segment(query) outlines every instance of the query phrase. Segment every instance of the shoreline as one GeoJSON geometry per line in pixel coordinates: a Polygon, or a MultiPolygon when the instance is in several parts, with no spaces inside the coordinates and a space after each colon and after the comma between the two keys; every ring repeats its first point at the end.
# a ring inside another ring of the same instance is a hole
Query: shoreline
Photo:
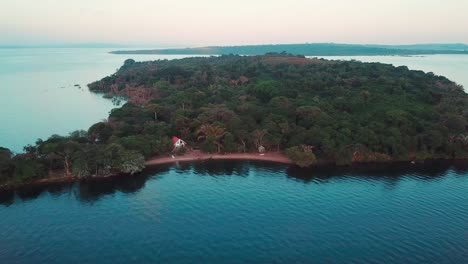
{"type": "Polygon", "coordinates": [[[145,166],[152,166],[175,163],[180,162],[192,162],[214,160],[233,160],[256,161],[266,161],[270,162],[286,164],[291,165],[295,164],[285,155],[278,152],[274,152],[261,154],[255,153],[241,153],[219,154],[215,154],[203,153],[198,151],[194,151],[181,156],[170,157],[164,156],[160,156],[154,157],[150,159],[145,162],[145,166]]]}
{"type": "MultiPolygon", "coordinates": [[[[227,160],[250,161],[264,161],[289,165],[295,165],[292,161],[283,154],[276,152],[266,153],[262,155],[257,153],[244,153],[216,154],[203,153],[199,151],[192,151],[180,156],[176,156],[174,157],[165,155],[163,156],[157,156],[145,161],[145,168],[161,165],[165,165],[180,162],[196,162],[214,160],[227,160]]],[[[13,190],[25,187],[32,187],[51,184],[70,183],[82,180],[74,175],[62,176],[58,176],[60,173],[52,173],[49,177],[18,184],[6,184],[0,185],[0,192],[13,190]]],[[[118,175],[122,175],[122,173],[113,174],[91,177],[94,179],[101,179],[110,178],[118,175]]]]}
{"type": "MultiPolygon", "coordinates": [[[[262,161],[294,166],[295,164],[286,155],[279,152],[273,152],[261,154],[257,153],[235,153],[223,154],[213,153],[215,154],[206,153],[196,150],[187,153],[181,156],[155,156],[145,161],[145,167],[142,172],[143,172],[147,169],[160,165],[166,165],[175,164],[179,162],[187,163],[194,162],[199,162],[216,160],[220,161],[224,160],[239,161],[262,161]]],[[[17,184],[6,184],[0,185],[0,193],[7,191],[13,191],[21,188],[38,187],[54,184],[74,183],[81,180],[92,179],[105,179],[123,175],[132,176],[128,174],[118,173],[87,178],[79,178],[73,175],[63,176],[57,176],[62,173],[52,172],[48,178],[44,178],[28,182],[17,184]]],[[[381,164],[404,163],[409,165],[422,164],[429,162],[440,161],[455,162],[459,161],[468,162],[468,159],[462,158],[464,159],[429,159],[422,161],[418,161],[415,163],[409,160],[407,161],[385,161],[363,162],[355,162],[349,166],[358,165],[381,164]]],[[[325,163],[318,163],[305,169],[315,168],[330,165],[330,167],[347,167],[338,165],[325,163]]]]}

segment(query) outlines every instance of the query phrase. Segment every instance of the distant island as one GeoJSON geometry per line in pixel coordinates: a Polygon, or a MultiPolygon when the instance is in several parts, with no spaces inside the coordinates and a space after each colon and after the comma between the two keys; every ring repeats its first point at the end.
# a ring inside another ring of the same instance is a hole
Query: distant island
{"type": "Polygon", "coordinates": [[[198,55],[227,55],[231,54],[244,55],[260,55],[272,52],[279,53],[283,52],[296,55],[315,56],[363,56],[370,55],[374,56],[381,55],[420,55],[443,54],[468,54],[468,45],[462,44],[427,44],[405,45],[368,45],[346,44],[324,43],[313,43],[309,44],[292,44],[260,45],[230,46],[214,46],[191,48],[160,49],[142,50],[126,50],[112,51],[113,54],[167,54],[198,55]]]}
{"type": "Polygon", "coordinates": [[[247,158],[294,163],[302,167],[324,164],[346,165],[365,162],[409,161],[414,162],[430,159],[468,159],[468,96],[462,87],[442,76],[380,63],[364,63],[356,61],[334,61],[322,59],[313,59],[282,53],[270,53],[262,56],[246,56],[232,55],[138,62],[128,58],[118,72],[88,85],[91,91],[104,94],[108,97],[125,97],[128,102],[121,107],[112,110],[107,120],[94,124],[86,131],[76,131],[67,136],[54,135],[24,148],[24,153],[14,154],[8,149],[0,148],[0,187],[35,181],[54,179],[76,179],[90,177],[101,177],[121,173],[133,174],[142,170],[146,165],[182,159],[188,151],[196,152],[187,160],[223,158],[222,154],[232,154],[231,158],[247,158]]]}

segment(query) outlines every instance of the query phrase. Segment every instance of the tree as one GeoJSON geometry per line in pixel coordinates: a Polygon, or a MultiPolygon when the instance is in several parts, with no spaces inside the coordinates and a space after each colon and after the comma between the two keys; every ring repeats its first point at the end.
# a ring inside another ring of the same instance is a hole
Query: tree
{"type": "Polygon", "coordinates": [[[262,81],[256,84],[252,89],[252,93],[261,101],[265,103],[271,101],[269,100],[277,94],[278,94],[280,87],[279,89],[279,85],[276,81],[270,80],[268,81],[262,81]]]}
{"type": "Polygon", "coordinates": [[[6,148],[0,147],[0,182],[1,182],[7,179],[6,178],[10,177],[12,169],[14,168],[13,165],[12,160],[13,154],[10,150],[6,148]]]}
{"type": "Polygon", "coordinates": [[[225,129],[221,127],[214,125],[202,125],[197,131],[197,139],[199,140],[203,140],[207,141],[207,139],[210,139],[214,145],[215,144],[217,148],[217,152],[219,153],[223,147],[221,141],[226,133],[225,129]]]}
{"type": "Polygon", "coordinates": [[[172,124],[175,129],[180,136],[181,137],[185,139],[186,139],[190,132],[190,124],[191,120],[189,112],[185,110],[180,109],[176,111],[174,116],[172,120],[172,124]]]}
{"type": "Polygon", "coordinates": [[[145,160],[143,155],[137,151],[125,149],[122,145],[116,143],[112,143],[105,146],[97,145],[89,145],[81,149],[73,156],[73,174],[78,177],[83,178],[83,177],[109,175],[116,172],[120,172],[133,174],[142,170],[144,167],[145,160]]]}
{"type": "Polygon", "coordinates": [[[120,158],[121,162],[119,168],[122,172],[127,173],[133,174],[141,171],[145,168],[145,161],[144,156],[139,153],[135,151],[123,151],[121,154],[120,158]]]}
{"type": "Polygon", "coordinates": [[[95,124],[90,127],[87,134],[89,135],[89,141],[93,143],[97,142],[98,143],[105,143],[111,136],[113,132],[113,129],[107,123],[103,122],[100,122],[95,124]]]}
{"type": "Polygon", "coordinates": [[[297,124],[303,127],[308,128],[312,127],[318,120],[321,115],[322,115],[322,111],[319,107],[315,106],[301,106],[296,109],[296,114],[297,124]]]}
{"type": "Polygon", "coordinates": [[[87,177],[92,176],[109,175],[111,167],[109,159],[106,156],[105,147],[101,145],[86,145],[79,149],[73,156],[73,165],[72,170],[74,175],[78,177],[87,177]]]}
{"type": "Polygon", "coordinates": [[[461,133],[465,132],[466,127],[468,124],[467,120],[461,116],[460,115],[456,115],[452,114],[448,116],[445,122],[446,127],[448,128],[455,133],[461,133]]]}
{"type": "Polygon", "coordinates": [[[47,140],[43,142],[38,148],[39,154],[50,160],[59,159],[63,164],[64,171],[67,176],[71,174],[71,158],[74,153],[80,149],[79,143],[76,142],[66,137],[62,137],[57,135],[53,135],[47,140]]]}
{"type": "Polygon", "coordinates": [[[144,125],[142,133],[150,136],[157,139],[164,137],[168,137],[166,136],[170,134],[170,128],[168,124],[164,122],[148,122],[144,124],[144,125]]]}
{"type": "Polygon", "coordinates": [[[143,154],[145,157],[149,157],[153,155],[153,149],[152,145],[153,141],[157,140],[144,135],[133,135],[131,136],[123,137],[115,139],[112,143],[116,143],[122,145],[125,149],[132,150],[136,151],[143,154]]]}
{"type": "Polygon", "coordinates": [[[82,156],[78,156],[78,157],[74,159],[73,165],[72,167],[73,175],[79,178],[82,178],[87,177],[91,175],[91,169],[86,158],[82,156]]]}
{"type": "Polygon", "coordinates": [[[34,156],[27,154],[19,154],[12,159],[14,164],[14,169],[12,177],[16,182],[25,182],[41,178],[48,174],[44,166],[34,156]]]}
{"type": "Polygon", "coordinates": [[[306,146],[303,147],[297,146],[286,149],[286,154],[291,161],[292,161],[296,164],[301,167],[308,167],[316,163],[316,158],[313,152],[312,153],[312,148],[310,148],[306,146]]]}
{"type": "Polygon", "coordinates": [[[408,125],[409,121],[408,120],[408,113],[403,110],[398,109],[394,109],[386,112],[386,117],[388,122],[393,125],[397,126],[400,128],[402,128],[408,125]]]}
{"type": "Polygon", "coordinates": [[[228,132],[228,133],[225,134],[223,143],[224,147],[224,151],[228,153],[231,153],[239,151],[238,148],[237,144],[236,144],[234,135],[233,134],[228,132]]]}
{"type": "Polygon", "coordinates": [[[242,147],[242,152],[246,152],[247,151],[247,147],[249,143],[249,140],[251,137],[249,133],[246,129],[237,129],[239,130],[235,130],[235,138],[241,143],[242,147]]]}
{"type": "Polygon", "coordinates": [[[212,153],[217,152],[218,149],[217,148],[216,142],[213,136],[207,136],[202,143],[201,148],[202,151],[208,153],[212,153]]]}
{"type": "Polygon", "coordinates": [[[272,146],[276,146],[278,152],[280,149],[280,145],[286,140],[288,135],[289,135],[290,129],[289,123],[286,117],[280,115],[270,114],[265,121],[265,126],[268,132],[266,136],[266,141],[272,146]]]}
{"type": "Polygon", "coordinates": [[[266,134],[267,134],[267,130],[258,130],[258,129],[254,131],[253,132],[252,134],[256,150],[257,149],[263,145],[263,140],[266,134]]]}

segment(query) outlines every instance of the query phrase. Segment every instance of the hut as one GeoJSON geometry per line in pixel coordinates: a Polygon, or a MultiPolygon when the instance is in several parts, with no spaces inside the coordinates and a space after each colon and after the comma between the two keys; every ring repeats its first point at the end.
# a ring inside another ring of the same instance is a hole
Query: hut
{"type": "Polygon", "coordinates": [[[186,142],[179,138],[174,136],[172,139],[173,144],[174,148],[174,149],[178,149],[179,148],[184,147],[186,146],[186,142]]]}

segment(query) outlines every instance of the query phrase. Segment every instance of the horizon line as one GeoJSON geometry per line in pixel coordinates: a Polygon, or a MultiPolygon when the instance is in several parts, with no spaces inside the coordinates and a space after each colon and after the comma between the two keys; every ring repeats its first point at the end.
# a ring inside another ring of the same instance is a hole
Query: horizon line
{"type": "Polygon", "coordinates": [[[399,43],[395,44],[367,43],[364,44],[360,43],[351,43],[329,42],[307,42],[285,43],[239,44],[213,45],[198,45],[170,44],[163,44],[153,43],[149,44],[139,43],[132,44],[126,43],[105,43],[83,42],[78,42],[74,43],[48,43],[26,44],[0,44],[0,48],[6,49],[7,48],[128,48],[143,47],[148,48],[152,46],[159,49],[184,48],[188,49],[193,48],[216,47],[226,47],[249,46],[285,45],[293,45],[316,44],[343,45],[354,45],[367,46],[371,45],[386,46],[402,46],[425,45],[461,45],[468,46],[468,43],[458,42],[433,42],[419,43],[403,44],[399,43]]]}

